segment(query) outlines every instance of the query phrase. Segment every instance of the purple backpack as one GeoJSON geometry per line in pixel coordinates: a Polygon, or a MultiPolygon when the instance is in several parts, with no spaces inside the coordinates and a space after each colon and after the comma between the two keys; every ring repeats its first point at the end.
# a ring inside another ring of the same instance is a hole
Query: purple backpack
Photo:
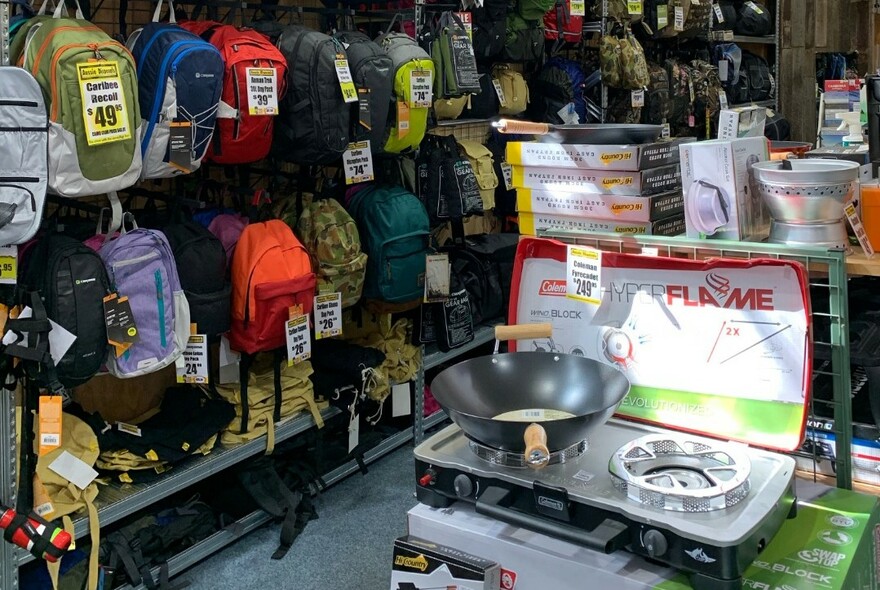
{"type": "Polygon", "coordinates": [[[104,243],[99,252],[108,272],[112,290],[120,296],[128,296],[139,339],[122,355],[117,357],[112,349],[108,357],[107,368],[115,377],[128,378],[154,372],[182,358],[182,353],[188,341],[190,332],[190,315],[188,303],[181,287],[172,251],[164,235],[158,231],[137,228],[130,214],[126,214],[120,236],[104,243]],[[134,229],[126,230],[125,220],[131,220],[134,229]]]}
{"type": "Polygon", "coordinates": [[[249,223],[248,219],[239,214],[220,214],[215,217],[208,226],[208,230],[218,238],[222,244],[226,253],[227,269],[230,268],[235,247],[244,229],[249,223]]]}

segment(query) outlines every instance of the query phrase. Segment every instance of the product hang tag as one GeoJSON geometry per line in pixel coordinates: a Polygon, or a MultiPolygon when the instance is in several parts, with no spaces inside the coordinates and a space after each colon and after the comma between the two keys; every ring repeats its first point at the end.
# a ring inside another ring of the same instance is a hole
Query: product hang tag
{"type": "Polygon", "coordinates": [[[45,396],[39,396],[38,414],[39,422],[39,455],[42,456],[61,446],[62,426],[63,415],[62,410],[62,396],[58,395],[45,396]]]}
{"type": "Polygon", "coordinates": [[[359,125],[366,130],[372,130],[371,109],[371,96],[370,89],[366,88],[358,88],[359,112],[359,125]]]}
{"type": "Polygon", "coordinates": [[[695,90],[693,82],[693,80],[689,78],[688,83],[690,101],[692,104],[695,100],[695,90]]]}
{"type": "Polygon", "coordinates": [[[335,63],[335,67],[338,80],[345,103],[358,102],[358,94],[353,81],[349,68],[348,61],[343,54],[338,54],[335,63]]]}
{"type": "Polygon", "coordinates": [[[643,15],[643,6],[641,0],[628,0],[627,5],[628,15],[643,15]]]}
{"type": "Polygon", "coordinates": [[[637,90],[633,90],[631,94],[631,106],[634,108],[639,108],[644,107],[645,101],[645,96],[644,89],[637,90]]]}
{"type": "Polygon", "coordinates": [[[461,21],[467,33],[469,39],[472,43],[473,37],[472,12],[456,12],[455,14],[461,21]]]}
{"type": "Polygon", "coordinates": [[[169,164],[181,170],[186,173],[190,172],[192,168],[192,129],[191,122],[172,122],[169,124],[170,128],[169,143],[169,164]]]}
{"type": "Polygon", "coordinates": [[[724,110],[728,109],[728,99],[726,93],[723,89],[719,89],[719,104],[721,109],[724,110]]]}
{"type": "Polygon", "coordinates": [[[657,25],[658,29],[662,29],[668,26],[668,6],[665,4],[660,4],[656,7],[657,13],[657,25]]]}
{"type": "Polygon", "coordinates": [[[413,70],[410,74],[410,100],[408,104],[411,108],[431,108],[433,99],[432,81],[433,75],[431,71],[427,70],[413,70]]]}
{"type": "Polygon", "coordinates": [[[847,218],[865,254],[866,258],[873,258],[875,252],[856,210],[854,203],[851,201],[845,205],[844,210],[847,218]]]}
{"type": "Polygon", "coordinates": [[[692,113],[688,115],[688,126],[692,128],[695,127],[696,122],[695,121],[695,117],[692,113]]]}
{"type": "Polygon", "coordinates": [[[754,2],[752,1],[748,1],[744,4],[759,15],[763,15],[763,9],[754,2]]]}
{"type": "Polygon", "coordinates": [[[33,477],[34,512],[42,518],[48,520],[52,520],[52,516],[55,512],[55,508],[47,491],[39,476],[35,473],[33,477]]]}
{"type": "Polygon", "coordinates": [[[359,445],[359,433],[360,419],[359,414],[356,413],[352,415],[349,425],[348,450],[349,454],[359,445]]]}
{"type": "Polygon", "coordinates": [[[713,4],[713,8],[716,18],[717,22],[720,24],[725,22],[724,16],[719,3],[713,4]]]}
{"type": "Polygon", "coordinates": [[[183,352],[184,361],[183,366],[177,366],[177,383],[204,384],[209,383],[209,369],[207,335],[199,334],[191,334],[187,344],[183,352]]]}
{"type": "Polygon", "coordinates": [[[298,315],[286,321],[286,334],[288,367],[311,358],[311,341],[308,322],[308,316],[304,315],[298,315]]]}
{"type": "Polygon", "coordinates": [[[315,296],[314,301],[315,331],[315,338],[320,339],[342,335],[342,317],[341,292],[334,292],[315,296]]]}
{"type": "Polygon", "coordinates": [[[410,383],[405,383],[393,385],[391,394],[392,400],[392,417],[408,416],[412,414],[411,406],[410,383]]]}
{"type": "Polygon", "coordinates": [[[123,422],[117,422],[117,430],[123,433],[138,437],[142,437],[142,431],[138,426],[131,424],[123,422]]]}
{"type": "Polygon", "coordinates": [[[277,115],[279,111],[277,86],[277,71],[273,68],[246,68],[248,111],[249,115],[277,115]]]}
{"type": "Polygon", "coordinates": [[[87,146],[93,146],[130,139],[133,134],[129,124],[128,109],[126,102],[117,62],[113,61],[89,61],[76,64],[77,78],[79,85],[87,146]]]}
{"type": "Polygon", "coordinates": [[[372,181],[374,178],[373,163],[369,140],[350,143],[343,154],[343,166],[346,185],[372,181]]]}
{"type": "Polygon", "coordinates": [[[117,358],[140,339],[131,310],[130,304],[127,297],[120,297],[115,292],[104,298],[103,302],[108,343],[114,347],[117,358]]]}
{"type": "Polygon", "coordinates": [[[426,256],[426,274],[424,296],[424,303],[440,302],[448,298],[450,294],[450,266],[448,254],[430,254],[426,256]]]}
{"type": "Polygon", "coordinates": [[[719,78],[721,82],[727,82],[729,73],[729,62],[725,59],[723,59],[718,62],[719,78]]]}
{"type": "Polygon", "coordinates": [[[17,279],[18,246],[8,246],[0,247],[0,284],[16,285],[17,279]]]}
{"type": "Polygon", "coordinates": [[[569,8],[571,16],[586,16],[586,4],[585,0],[570,0],[569,8]]]}
{"type": "Polygon", "coordinates": [[[602,255],[601,251],[581,246],[568,246],[568,250],[566,262],[566,270],[567,284],[566,297],[599,306],[601,302],[601,277],[602,255]]]}
{"type": "Polygon", "coordinates": [[[682,6],[676,6],[674,9],[674,30],[680,32],[684,31],[684,21],[685,23],[684,14],[684,10],[682,6]]]}
{"type": "Polygon", "coordinates": [[[403,101],[399,101],[396,103],[397,107],[397,135],[398,139],[401,139],[408,135],[410,128],[410,107],[403,101]]]}
{"type": "Polygon", "coordinates": [[[501,107],[507,107],[507,102],[501,83],[498,79],[492,77],[492,83],[498,97],[499,103],[501,107]]]}
{"type": "Polygon", "coordinates": [[[562,120],[564,124],[579,124],[579,118],[572,101],[561,108],[557,113],[562,120]]]}
{"type": "Polygon", "coordinates": [[[500,166],[502,173],[503,178],[505,185],[505,189],[509,191],[513,190],[512,171],[512,166],[506,162],[502,162],[500,166]]]}
{"type": "Polygon", "coordinates": [[[668,123],[663,123],[661,129],[661,137],[662,139],[666,139],[670,138],[671,134],[670,124],[668,123]]]}
{"type": "Polygon", "coordinates": [[[69,481],[81,490],[85,490],[94,479],[98,476],[98,472],[83,461],[65,450],[48,466],[50,470],[69,481]]]}

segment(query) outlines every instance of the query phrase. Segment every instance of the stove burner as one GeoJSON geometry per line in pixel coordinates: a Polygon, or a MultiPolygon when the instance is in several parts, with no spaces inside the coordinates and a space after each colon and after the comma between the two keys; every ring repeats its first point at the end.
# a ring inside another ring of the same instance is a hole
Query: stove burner
{"type": "MultiPolygon", "coordinates": [[[[529,466],[529,461],[524,453],[518,453],[496,449],[468,439],[470,449],[480,458],[490,463],[505,467],[524,468],[529,466]]],[[[581,456],[588,448],[587,440],[583,440],[563,450],[551,452],[548,461],[545,465],[561,464],[581,456]]]]}
{"type": "Polygon", "coordinates": [[[686,436],[671,437],[664,434],[643,436],[630,442],[615,452],[608,465],[614,486],[631,500],[654,507],[677,512],[706,512],[725,509],[738,503],[747,496],[750,488],[749,478],[751,463],[746,453],[730,445],[705,439],[693,439],[686,436]]]}

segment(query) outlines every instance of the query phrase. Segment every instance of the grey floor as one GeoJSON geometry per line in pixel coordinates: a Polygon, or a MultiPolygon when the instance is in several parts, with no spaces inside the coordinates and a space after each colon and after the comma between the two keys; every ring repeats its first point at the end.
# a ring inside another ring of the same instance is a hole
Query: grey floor
{"type": "Polygon", "coordinates": [[[311,521],[283,560],[273,561],[270,556],[277,546],[279,538],[278,525],[269,525],[248,535],[179,577],[189,582],[188,590],[271,590],[283,588],[293,590],[381,590],[390,587],[392,540],[406,532],[406,512],[415,505],[412,446],[408,445],[382,458],[370,467],[367,476],[355,474],[323,493],[318,500],[319,520],[311,521]]]}

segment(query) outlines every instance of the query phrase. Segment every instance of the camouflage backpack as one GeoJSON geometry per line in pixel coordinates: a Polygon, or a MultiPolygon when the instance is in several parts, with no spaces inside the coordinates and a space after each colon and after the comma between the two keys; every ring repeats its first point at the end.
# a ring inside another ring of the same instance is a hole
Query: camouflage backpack
{"type": "Polygon", "coordinates": [[[366,270],[367,255],[362,251],[361,242],[357,226],[352,218],[339,202],[331,198],[308,201],[296,225],[297,233],[303,244],[317,263],[317,284],[319,292],[341,292],[343,308],[352,306],[361,298],[366,270]]]}
{"type": "Polygon", "coordinates": [[[716,136],[720,110],[720,94],[723,90],[717,67],[701,60],[693,60],[691,64],[694,75],[695,97],[694,107],[696,127],[700,129],[699,135],[703,135],[708,139],[716,136]]]}
{"type": "Polygon", "coordinates": [[[642,123],[649,124],[662,124],[668,120],[670,108],[670,83],[668,71],[659,64],[648,62],[649,81],[645,95],[645,105],[642,111],[642,123]]]}
{"type": "Polygon", "coordinates": [[[685,63],[670,58],[666,63],[666,67],[669,78],[669,113],[667,121],[670,124],[672,135],[677,137],[684,136],[694,136],[697,132],[695,120],[694,126],[690,126],[690,117],[694,115],[693,104],[696,98],[694,80],[693,69],[685,63]]]}
{"type": "Polygon", "coordinates": [[[606,122],[621,124],[639,123],[644,109],[632,106],[632,95],[631,91],[623,90],[609,90],[608,97],[608,107],[606,113],[606,122]]]}
{"type": "Polygon", "coordinates": [[[608,87],[615,88],[621,87],[622,82],[621,77],[620,57],[621,53],[620,40],[613,35],[603,35],[600,41],[600,49],[599,54],[600,58],[601,78],[604,85],[608,87]]]}
{"type": "Polygon", "coordinates": [[[638,90],[646,87],[650,81],[646,60],[643,48],[632,33],[627,32],[623,39],[619,41],[620,49],[620,58],[619,63],[620,67],[621,87],[632,90],[638,90]]]}

